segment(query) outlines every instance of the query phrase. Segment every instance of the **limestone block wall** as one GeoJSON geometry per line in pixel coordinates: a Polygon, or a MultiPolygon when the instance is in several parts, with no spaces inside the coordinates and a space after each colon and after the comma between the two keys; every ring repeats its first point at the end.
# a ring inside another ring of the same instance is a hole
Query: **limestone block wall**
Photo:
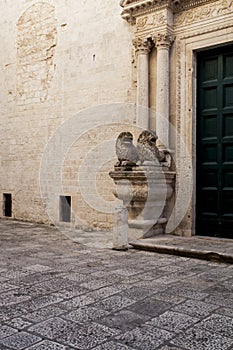
{"type": "MultiPolygon", "coordinates": [[[[0,170],[0,199],[1,203],[0,216],[4,216],[4,193],[10,193],[12,197],[12,218],[47,223],[52,223],[54,215],[59,222],[59,195],[72,196],[72,210],[71,225],[81,225],[97,228],[110,228],[112,223],[112,213],[101,212],[91,207],[82,196],[78,184],[79,169],[83,160],[94,145],[105,138],[113,140],[118,133],[118,128],[101,127],[102,119],[101,113],[105,108],[98,110],[97,106],[120,104],[124,105],[135,101],[135,88],[133,84],[131,61],[132,57],[131,41],[133,29],[120,17],[121,10],[118,1],[57,0],[38,1],[34,0],[11,1],[0,1],[0,40],[1,44],[0,57],[0,139],[1,147],[0,170]],[[73,118],[76,129],[83,130],[72,140],[72,144],[66,144],[67,149],[62,161],[61,192],[57,192],[53,176],[57,176],[47,169],[46,178],[41,175],[41,163],[49,141],[57,131],[59,143],[50,145],[54,152],[51,169],[58,163],[62,148],[72,133],[72,125],[63,128],[60,135],[59,128],[73,118]],[[48,216],[49,206],[47,199],[53,196],[53,214],[48,216]],[[88,109],[92,109],[87,118],[79,117],[79,113],[88,109]],[[43,188],[41,193],[41,182],[43,188]]],[[[96,180],[99,195],[108,200],[112,199],[111,182],[107,175],[113,163],[106,164],[99,150],[93,157],[99,165],[96,180]]],[[[117,122],[126,120],[130,124],[134,122],[134,116],[131,112],[115,118],[117,122]]],[[[114,118],[113,107],[108,109],[109,115],[103,117],[112,124],[114,118]]]]}

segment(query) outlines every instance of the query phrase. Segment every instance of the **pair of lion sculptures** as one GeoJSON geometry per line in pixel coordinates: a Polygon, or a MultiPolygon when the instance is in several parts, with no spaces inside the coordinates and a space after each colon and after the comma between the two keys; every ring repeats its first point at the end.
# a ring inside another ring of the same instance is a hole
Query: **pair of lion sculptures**
{"type": "Polygon", "coordinates": [[[160,164],[169,168],[170,168],[171,164],[171,156],[169,150],[161,150],[156,146],[156,142],[158,138],[156,132],[149,130],[144,130],[139,136],[137,140],[137,146],[135,147],[133,143],[133,135],[129,132],[121,132],[118,137],[116,143],[116,154],[118,158],[118,162],[116,163],[115,167],[130,167],[138,165],[142,165],[145,161],[153,164],[160,164]]]}

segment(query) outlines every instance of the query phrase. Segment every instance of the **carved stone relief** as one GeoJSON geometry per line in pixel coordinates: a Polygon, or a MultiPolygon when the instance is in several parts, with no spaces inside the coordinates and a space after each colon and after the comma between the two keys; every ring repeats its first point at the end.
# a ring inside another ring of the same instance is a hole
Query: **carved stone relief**
{"type": "Polygon", "coordinates": [[[137,29],[143,29],[146,25],[148,18],[148,16],[144,17],[139,18],[136,25],[137,29]]]}
{"type": "Polygon", "coordinates": [[[228,14],[233,12],[233,0],[223,0],[225,1],[220,1],[214,4],[213,3],[206,5],[193,9],[188,10],[176,15],[175,14],[174,22],[175,26],[186,25],[199,21],[201,21],[219,16],[228,14]]]}

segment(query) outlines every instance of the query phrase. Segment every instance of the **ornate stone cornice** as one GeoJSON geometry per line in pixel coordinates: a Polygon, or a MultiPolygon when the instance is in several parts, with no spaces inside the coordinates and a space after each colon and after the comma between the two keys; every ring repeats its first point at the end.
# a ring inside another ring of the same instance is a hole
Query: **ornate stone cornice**
{"type": "Polygon", "coordinates": [[[162,8],[166,7],[170,7],[174,13],[182,11],[205,4],[217,1],[218,0],[120,0],[120,6],[123,7],[122,18],[126,20],[132,24],[135,24],[137,16],[155,11],[162,8]]]}
{"type": "Polygon", "coordinates": [[[135,23],[135,20],[138,15],[152,12],[156,9],[161,9],[165,7],[170,7],[174,5],[172,4],[178,3],[181,1],[179,0],[122,0],[119,4],[123,7],[122,18],[133,24],[135,23]]]}
{"type": "Polygon", "coordinates": [[[180,0],[176,7],[174,12],[177,12],[185,10],[196,7],[209,3],[217,1],[218,0],[180,0]]]}

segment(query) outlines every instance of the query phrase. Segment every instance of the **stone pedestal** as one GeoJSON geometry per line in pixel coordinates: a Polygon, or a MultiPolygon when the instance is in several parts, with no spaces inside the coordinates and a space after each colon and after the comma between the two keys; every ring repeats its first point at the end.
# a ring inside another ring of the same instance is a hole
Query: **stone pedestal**
{"type": "Polygon", "coordinates": [[[165,233],[165,229],[168,218],[168,213],[167,206],[169,199],[171,199],[173,192],[175,173],[164,169],[159,165],[143,165],[134,167],[130,170],[124,169],[123,167],[109,173],[110,177],[114,180],[116,187],[114,194],[118,199],[122,200],[123,204],[128,210],[128,217],[129,239],[145,238],[165,233]]]}

